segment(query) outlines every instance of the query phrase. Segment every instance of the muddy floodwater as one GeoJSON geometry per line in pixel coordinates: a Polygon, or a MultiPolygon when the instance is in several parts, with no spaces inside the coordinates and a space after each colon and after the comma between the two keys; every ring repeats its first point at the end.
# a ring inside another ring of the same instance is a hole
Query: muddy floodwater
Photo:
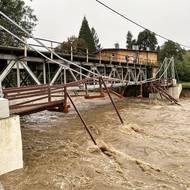
{"type": "Polygon", "coordinates": [[[116,103],[125,122],[122,126],[111,104],[104,104],[108,101],[107,99],[83,101],[77,100],[77,104],[87,124],[89,125],[94,136],[97,139],[99,146],[104,147],[105,155],[93,144],[74,111],[67,114],[44,112],[22,118],[22,129],[24,160],[24,168],[10,173],[0,177],[0,180],[5,190],[163,190],[190,190],[190,99],[180,100],[181,106],[176,105],[172,105],[167,102],[151,102],[147,99],[131,99],[127,98],[116,103]]]}

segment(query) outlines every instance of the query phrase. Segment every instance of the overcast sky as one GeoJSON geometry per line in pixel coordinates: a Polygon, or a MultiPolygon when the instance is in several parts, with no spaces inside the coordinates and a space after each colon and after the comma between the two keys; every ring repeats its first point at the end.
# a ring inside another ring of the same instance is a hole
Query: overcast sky
{"type": "MultiPolygon", "coordinates": [[[[104,48],[109,47],[114,47],[114,43],[118,42],[121,47],[125,47],[126,35],[128,30],[130,30],[136,39],[138,34],[142,29],[132,24],[111,12],[99,4],[94,0],[34,0],[29,4],[29,0],[25,0],[34,10],[34,12],[37,16],[39,21],[34,33],[37,37],[41,37],[59,41],[63,41],[73,35],[78,36],[79,31],[83,17],[86,16],[90,26],[95,28],[98,34],[101,43],[104,48]]],[[[190,46],[190,15],[189,11],[190,5],[190,0],[118,0],[101,0],[106,4],[117,10],[132,19],[152,30],[176,41],[190,46]]],[[[159,39],[160,44],[164,42],[159,39]]]]}

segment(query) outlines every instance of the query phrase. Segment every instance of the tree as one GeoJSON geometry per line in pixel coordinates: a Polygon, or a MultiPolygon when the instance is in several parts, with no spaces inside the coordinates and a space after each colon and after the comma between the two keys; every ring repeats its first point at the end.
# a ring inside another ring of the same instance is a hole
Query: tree
{"type": "Polygon", "coordinates": [[[166,57],[171,58],[169,57],[174,57],[176,61],[183,61],[184,49],[182,49],[180,45],[172,41],[168,41],[164,43],[165,44],[161,46],[159,53],[159,61],[161,61],[161,63],[164,59],[166,57]]]}
{"type": "Polygon", "coordinates": [[[95,29],[94,28],[93,26],[91,29],[91,31],[94,41],[96,49],[96,51],[99,51],[101,49],[101,45],[99,41],[99,37],[98,36],[95,29]]]}
{"type": "Polygon", "coordinates": [[[58,52],[61,52],[66,54],[70,54],[71,52],[71,46],[72,48],[73,54],[76,55],[85,55],[86,53],[86,49],[87,47],[85,41],[82,39],[80,39],[74,36],[72,36],[68,38],[66,42],[65,40],[61,45],[56,48],[57,53],[58,52]]]}
{"type": "Polygon", "coordinates": [[[88,22],[86,18],[87,17],[84,17],[82,23],[79,34],[79,37],[77,38],[82,39],[85,41],[87,47],[90,54],[94,54],[96,51],[96,49],[94,39],[88,24],[88,22]]]}
{"type": "Polygon", "coordinates": [[[169,58],[174,57],[177,71],[179,78],[179,80],[184,81],[190,81],[190,53],[185,51],[180,45],[172,41],[168,41],[164,43],[165,44],[161,46],[159,53],[159,61],[162,62],[163,62],[164,58],[167,57],[169,58]]]}
{"type": "Polygon", "coordinates": [[[186,52],[186,53],[183,58],[185,60],[181,61],[178,61],[176,64],[177,71],[178,75],[180,81],[189,82],[190,82],[190,52],[186,52]]]}
{"type": "MultiPolygon", "coordinates": [[[[8,16],[25,29],[29,32],[31,33],[36,24],[37,20],[36,16],[33,14],[33,10],[28,6],[25,4],[24,0],[0,0],[0,3],[1,11],[7,15],[8,16]]],[[[16,46],[21,45],[20,42],[13,37],[9,34],[2,30],[0,30],[0,44],[3,45],[8,46],[6,45],[12,46],[16,46]]],[[[0,24],[15,34],[20,37],[23,37],[24,35],[22,31],[21,31],[16,27],[1,16],[0,17],[0,24]]]]}
{"type": "Polygon", "coordinates": [[[137,46],[138,45],[140,50],[147,50],[148,47],[151,51],[155,51],[156,47],[157,43],[158,45],[157,39],[154,33],[148,30],[143,30],[145,31],[140,32],[138,36],[137,42],[137,46]]]}
{"type": "Polygon", "coordinates": [[[132,41],[133,36],[131,32],[129,30],[126,37],[126,48],[128,49],[132,49],[132,45],[134,45],[132,43],[133,39],[132,41]]]}

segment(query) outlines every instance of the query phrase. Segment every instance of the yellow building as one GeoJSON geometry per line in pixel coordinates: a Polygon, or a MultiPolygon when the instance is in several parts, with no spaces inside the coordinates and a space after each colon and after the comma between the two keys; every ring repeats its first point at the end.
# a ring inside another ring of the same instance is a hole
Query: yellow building
{"type": "Polygon", "coordinates": [[[154,51],[145,51],[137,50],[119,49],[112,49],[108,48],[110,49],[103,49],[96,54],[96,58],[101,60],[113,62],[128,63],[145,64],[149,63],[147,64],[157,65],[158,59],[158,53],[154,51]]]}

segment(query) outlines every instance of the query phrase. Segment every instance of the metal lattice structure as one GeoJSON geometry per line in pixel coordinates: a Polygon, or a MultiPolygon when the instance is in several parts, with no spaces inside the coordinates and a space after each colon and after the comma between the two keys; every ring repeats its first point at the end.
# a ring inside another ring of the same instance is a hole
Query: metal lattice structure
{"type": "MultiPolygon", "coordinates": [[[[10,100],[14,100],[23,99],[31,97],[36,97],[36,99],[28,100],[11,105],[12,108],[32,107],[28,103],[37,101],[48,98],[48,102],[41,102],[40,104],[47,109],[54,110],[55,108],[67,112],[68,107],[66,101],[68,92],[66,90],[74,91],[83,89],[86,93],[87,98],[89,88],[90,89],[100,89],[100,97],[103,96],[102,83],[108,94],[111,92],[111,87],[119,87],[128,85],[141,85],[145,83],[149,83],[162,80],[160,79],[168,80],[168,77],[175,78],[174,58],[166,58],[159,68],[154,68],[155,72],[153,72],[152,66],[145,64],[146,65],[138,64],[120,64],[122,63],[115,64],[111,62],[109,63],[102,63],[102,60],[98,60],[87,57],[80,57],[80,60],[75,60],[72,54],[70,59],[61,54],[56,53],[52,48],[45,45],[42,40],[39,39],[29,33],[6,15],[0,11],[0,15],[6,19],[10,23],[15,26],[20,30],[29,38],[33,40],[36,44],[34,45],[27,43],[27,41],[17,36],[11,31],[0,24],[0,28],[17,39],[20,42],[24,44],[24,49],[14,48],[4,48],[3,54],[0,51],[0,59],[6,61],[5,68],[0,73],[0,95],[4,96],[10,100]],[[4,88],[4,84],[9,82],[8,77],[11,72],[13,72],[12,77],[15,76],[16,84],[11,88],[4,88]],[[56,98],[55,97],[60,99],[52,102],[52,98],[56,98]],[[37,46],[44,49],[45,52],[35,47],[37,46]],[[64,106],[60,106],[60,101],[64,102],[64,106]],[[53,67],[54,72],[50,72],[53,67]],[[30,76],[30,81],[26,78],[30,76]]],[[[42,107],[38,107],[39,111],[42,107]]],[[[34,105],[38,106],[37,103],[34,105]]]]}

